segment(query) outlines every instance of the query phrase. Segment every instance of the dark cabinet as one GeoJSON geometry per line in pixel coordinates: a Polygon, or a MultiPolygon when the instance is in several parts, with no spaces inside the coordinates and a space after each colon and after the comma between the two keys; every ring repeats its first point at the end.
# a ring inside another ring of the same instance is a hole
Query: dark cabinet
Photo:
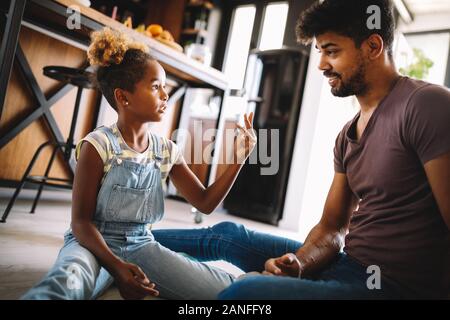
{"type": "Polygon", "coordinates": [[[231,214],[276,225],[282,216],[294,144],[296,136],[308,59],[308,54],[297,48],[284,48],[275,50],[263,51],[254,51],[250,53],[248,66],[245,79],[245,88],[247,89],[250,103],[255,105],[255,111],[254,126],[259,134],[262,130],[267,132],[267,139],[259,135],[258,147],[253,151],[258,153],[258,160],[256,164],[246,163],[243,168],[230,192],[224,201],[224,208],[231,214]],[[265,147],[266,151],[268,158],[262,159],[260,149],[265,147]],[[270,150],[275,150],[274,154],[270,154],[270,150]],[[266,163],[270,158],[270,164],[266,163]]]}

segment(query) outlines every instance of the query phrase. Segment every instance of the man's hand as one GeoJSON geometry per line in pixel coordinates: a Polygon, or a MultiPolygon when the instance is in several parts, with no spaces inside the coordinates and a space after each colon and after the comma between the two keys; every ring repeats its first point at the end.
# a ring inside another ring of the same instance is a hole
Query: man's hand
{"type": "Polygon", "coordinates": [[[137,265],[130,263],[124,262],[120,262],[114,269],[113,275],[118,288],[121,295],[125,300],[132,299],[142,299],[149,295],[158,296],[159,292],[154,288],[155,284],[150,282],[150,281],[141,269],[137,265]]]}
{"type": "Polygon", "coordinates": [[[289,253],[277,258],[272,258],[266,261],[265,266],[265,271],[262,273],[268,275],[285,276],[296,277],[300,277],[302,269],[302,265],[294,253],[289,253]]]}

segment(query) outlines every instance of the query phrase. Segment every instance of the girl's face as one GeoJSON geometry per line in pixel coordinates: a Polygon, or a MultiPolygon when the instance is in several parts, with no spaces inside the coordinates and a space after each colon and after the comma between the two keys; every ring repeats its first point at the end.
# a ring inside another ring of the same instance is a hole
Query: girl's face
{"type": "Polygon", "coordinates": [[[125,94],[128,104],[125,104],[124,109],[125,112],[133,114],[138,119],[140,119],[146,122],[157,122],[161,121],[167,107],[168,95],[165,89],[166,75],[164,70],[160,64],[154,60],[150,60],[145,67],[146,71],[144,78],[135,85],[134,93],[128,92],[125,94]]]}

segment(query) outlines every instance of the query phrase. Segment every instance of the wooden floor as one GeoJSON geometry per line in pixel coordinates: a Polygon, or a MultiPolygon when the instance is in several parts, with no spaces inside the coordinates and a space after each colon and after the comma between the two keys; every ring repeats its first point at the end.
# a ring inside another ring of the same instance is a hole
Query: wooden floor
{"type": "MultiPolygon", "coordinates": [[[[6,223],[0,223],[0,300],[17,299],[23,294],[47,272],[53,264],[63,243],[63,234],[68,228],[70,221],[71,193],[64,191],[44,191],[42,199],[37,208],[35,214],[29,214],[35,191],[25,190],[13,208],[6,223]]],[[[190,211],[191,207],[184,202],[166,199],[166,214],[163,220],[154,226],[160,228],[194,228],[210,226],[222,221],[232,221],[241,223],[252,229],[288,237],[295,239],[297,234],[273,226],[229,215],[220,210],[208,216],[204,216],[201,224],[195,224],[194,216],[190,211]]],[[[0,189],[0,214],[2,214],[12,193],[11,189],[0,189]]],[[[242,274],[241,270],[223,261],[211,262],[211,264],[222,268],[236,275],[242,274]]],[[[101,299],[121,299],[115,288],[111,288],[101,299]]]]}

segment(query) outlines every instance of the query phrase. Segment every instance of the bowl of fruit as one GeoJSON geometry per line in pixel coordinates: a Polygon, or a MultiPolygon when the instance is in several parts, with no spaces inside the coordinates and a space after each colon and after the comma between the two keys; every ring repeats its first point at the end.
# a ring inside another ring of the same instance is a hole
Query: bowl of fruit
{"type": "Polygon", "coordinates": [[[183,48],[177,43],[175,42],[173,37],[171,33],[167,30],[164,30],[162,26],[158,24],[150,24],[147,28],[144,24],[140,24],[135,30],[164,44],[172,48],[177,51],[182,52],[183,52],[183,48]]]}

